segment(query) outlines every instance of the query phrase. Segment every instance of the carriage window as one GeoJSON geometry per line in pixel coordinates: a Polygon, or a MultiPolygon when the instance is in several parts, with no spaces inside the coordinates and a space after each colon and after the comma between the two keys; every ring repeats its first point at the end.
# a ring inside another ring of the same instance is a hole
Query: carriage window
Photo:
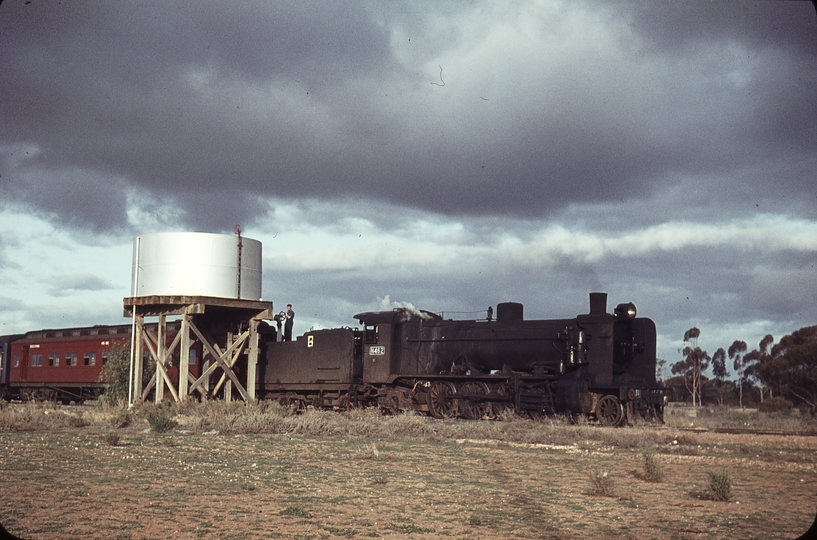
{"type": "Polygon", "coordinates": [[[60,354],[56,353],[50,353],[48,356],[48,365],[54,367],[55,367],[59,366],[60,360],[60,354]]]}
{"type": "Polygon", "coordinates": [[[378,327],[375,325],[370,326],[368,324],[365,328],[365,343],[378,343],[378,327]]]}
{"type": "Polygon", "coordinates": [[[77,364],[77,353],[67,353],[66,356],[66,366],[76,366],[77,364]]]}
{"type": "Polygon", "coordinates": [[[193,365],[197,363],[197,353],[196,349],[190,349],[189,352],[188,364],[193,365]]]}
{"type": "Polygon", "coordinates": [[[40,354],[35,354],[31,355],[31,363],[32,367],[42,367],[43,363],[43,356],[40,352],[40,354]]]}
{"type": "Polygon", "coordinates": [[[15,354],[13,357],[13,367],[19,367],[19,364],[20,358],[18,354],[15,354]]]}
{"type": "Polygon", "coordinates": [[[96,362],[96,354],[97,353],[93,352],[88,353],[86,352],[83,357],[85,366],[95,366],[96,362]]]}
{"type": "Polygon", "coordinates": [[[108,351],[103,351],[101,354],[102,364],[103,366],[107,364],[109,356],[109,355],[108,351]]]}

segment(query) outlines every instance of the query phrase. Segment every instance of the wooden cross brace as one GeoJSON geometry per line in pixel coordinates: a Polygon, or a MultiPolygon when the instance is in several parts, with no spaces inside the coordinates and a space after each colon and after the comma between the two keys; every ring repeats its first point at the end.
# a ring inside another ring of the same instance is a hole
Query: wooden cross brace
{"type": "Polygon", "coordinates": [[[208,367],[197,380],[191,384],[189,391],[191,393],[200,386],[207,380],[214,370],[220,367],[224,373],[233,383],[245,402],[249,402],[250,398],[246,390],[235,374],[232,368],[237,362],[242,351],[242,347],[249,336],[249,329],[236,337],[236,339],[226,350],[222,352],[219,346],[206,338],[201,330],[190,320],[189,325],[190,327],[213,358],[215,362],[208,367]]]}
{"type": "Polygon", "coordinates": [[[176,348],[180,341],[181,337],[181,333],[177,333],[170,346],[166,348],[160,345],[159,337],[149,329],[145,329],[143,333],[143,342],[152,358],[154,359],[156,367],[156,372],[146,387],[142,394],[142,400],[144,400],[149,392],[157,383],[157,377],[161,376],[163,382],[169,389],[176,403],[180,401],[179,395],[171,381],[165,367],[167,362],[168,355],[176,348]]]}

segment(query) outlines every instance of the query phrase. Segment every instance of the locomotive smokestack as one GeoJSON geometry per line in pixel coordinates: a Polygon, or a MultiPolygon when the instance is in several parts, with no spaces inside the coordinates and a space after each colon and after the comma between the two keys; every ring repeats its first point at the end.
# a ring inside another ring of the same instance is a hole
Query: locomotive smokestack
{"type": "Polygon", "coordinates": [[[601,292],[589,292],[590,310],[590,314],[593,315],[602,314],[606,314],[607,298],[607,293],[601,292]]]}

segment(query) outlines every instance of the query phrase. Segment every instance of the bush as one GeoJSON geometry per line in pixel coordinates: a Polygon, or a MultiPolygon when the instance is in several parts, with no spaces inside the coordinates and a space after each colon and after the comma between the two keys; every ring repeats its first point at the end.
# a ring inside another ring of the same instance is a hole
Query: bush
{"type": "Polygon", "coordinates": [[[122,403],[128,399],[128,391],[130,367],[130,355],[128,350],[120,344],[116,344],[111,351],[105,364],[100,374],[100,382],[105,382],[105,391],[99,400],[105,404],[114,406],[122,403]]]}
{"type": "Polygon", "coordinates": [[[120,442],[120,436],[116,433],[110,432],[104,435],[104,439],[107,445],[112,446],[118,446],[120,442]]]}
{"type": "Polygon", "coordinates": [[[131,421],[131,417],[129,411],[122,409],[124,410],[118,410],[110,419],[110,423],[112,427],[119,428],[123,428],[128,426],[131,421]]]}
{"type": "Polygon", "coordinates": [[[593,495],[610,497],[614,496],[614,483],[611,476],[606,472],[593,471],[590,476],[591,482],[591,489],[590,493],[593,495]]]}
{"type": "Polygon", "coordinates": [[[644,460],[644,471],[643,476],[645,481],[658,483],[662,482],[664,478],[664,471],[654,451],[646,451],[642,453],[644,460]]]}
{"type": "Polygon", "coordinates": [[[178,426],[178,422],[171,417],[163,408],[155,408],[147,413],[146,418],[151,430],[155,433],[164,433],[169,431],[178,426]]]}
{"type": "Polygon", "coordinates": [[[790,413],[793,407],[793,403],[780,396],[775,396],[765,400],[759,405],[758,409],[760,412],[771,413],[790,413]]]}
{"type": "Polygon", "coordinates": [[[88,426],[91,423],[83,417],[82,413],[77,414],[67,415],[65,418],[66,426],[74,428],[79,428],[88,426]]]}
{"type": "Polygon", "coordinates": [[[356,459],[367,460],[374,460],[379,458],[380,454],[374,442],[369,444],[365,445],[356,452],[353,457],[356,459]]]}
{"type": "Polygon", "coordinates": [[[709,483],[707,493],[710,499],[718,501],[729,501],[732,495],[732,487],[728,469],[724,469],[720,471],[706,471],[709,478],[709,483]]]}

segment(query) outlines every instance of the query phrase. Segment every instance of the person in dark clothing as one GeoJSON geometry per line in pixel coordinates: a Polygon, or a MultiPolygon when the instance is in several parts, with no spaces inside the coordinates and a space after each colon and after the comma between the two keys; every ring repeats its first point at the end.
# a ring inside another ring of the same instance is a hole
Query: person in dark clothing
{"type": "Polygon", "coordinates": [[[288,304],[287,307],[286,314],[285,312],[286,319],[284,327],[284,341],[292,341],[292,331],[294,320],[295,314],[292,308],[292,304],[288,304]]]}

